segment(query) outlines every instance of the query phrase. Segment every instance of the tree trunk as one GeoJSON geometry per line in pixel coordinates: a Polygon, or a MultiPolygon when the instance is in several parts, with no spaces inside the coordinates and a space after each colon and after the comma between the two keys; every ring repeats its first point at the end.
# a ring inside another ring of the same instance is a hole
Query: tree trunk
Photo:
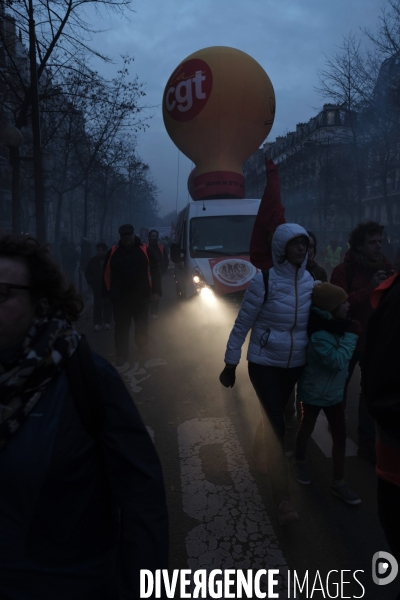
{"type": "Polygon", "coordinates": [[[12,171],[11,193],[12,197],[12,230],[14,234],[21,234],[21,216],[20,193],[19,181],[20,179],[20,156],[18,147],[10,147],[10,160],[12,171]]]}
{"type": "Polygon", "coordinates": [[[55,230],[55,255],[58,259],[60,256],[60,238],[61,220],[62,210],[63,196],[63,192],[58,192],[56,211],[55,230]]]}
{"type": "Polygon", "coordinates": [[[70,228],[70,237],[71,241],[74,241],[74,223],[73,204],[73,192],[71,192],[69,200],[69,208],[70,228]]]}

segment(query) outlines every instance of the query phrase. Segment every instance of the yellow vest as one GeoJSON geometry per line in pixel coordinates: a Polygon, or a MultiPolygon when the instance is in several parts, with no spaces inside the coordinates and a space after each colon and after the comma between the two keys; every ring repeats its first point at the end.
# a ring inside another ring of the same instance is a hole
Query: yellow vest
{"type": "Polygon", "coordinates": [[[327,248],[327,253],[325,257],[325,263],[329,264],[333,268],[340,264],[340,257],[342,249],[342,248],[338,246],[333,252],[332,247],[331,248],[330,244],[327,248]]]}

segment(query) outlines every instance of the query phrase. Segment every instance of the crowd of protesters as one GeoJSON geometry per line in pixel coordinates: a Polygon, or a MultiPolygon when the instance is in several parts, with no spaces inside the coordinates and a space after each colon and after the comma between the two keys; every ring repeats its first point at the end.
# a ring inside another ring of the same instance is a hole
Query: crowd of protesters
{"type": "MultiPolygon", "coordinates": [[[[82,237],[80,254],[65,237],[61,243],[61,267],[51,258],[49,249],[29,236],[1,236],[0,241],[0,470],[3,486],[0,501],[0,597],[75,600],[108,600],[138,597],[139,569],[167,569],[168,549],[168,521],[161,465],[147,430],[119,375],[129,360],[129,334],[132,318],[136,327],[134,339],[140,352],[146,354],[149,316],[158,316],[158,301],[162,294],[161,277],[168,267],[168,252],[153,229],[144,245],[130,223],[119,227],[120,242],[108,249],[104,242],[98,243],[93,257],[89,241],[82,237]],[[77,262],[93,293],[93,323],[96,332],[115,323],[115,367],[92,351],[73,325],[84,305],[73,284],[77,262]]],[[[289,494],[289,473],[284,444],[288,404],[295,410],[295,386],[300,420],[292,464],[293,475],[300,484],[310,485],[306,459],[308,443],[320,411],[325,411],[332,437],[332,477],[330,491],[350,506],[362,502],[344,481],[346,436],[345,415],[348,384],[358,363],[362,377],[358,409],[358,455],[377,463],[379,516],[393,554],[400,560],[400,387],[398,358],[400,354],[400,287],[399,252],[389,261],[382,252],[383,226],[371,221],[359,224],[342,247],[335,239],[329,243],[322,267],[317,261],[317,237],[298,224],[286,223],[280,205],[277,167],[267,164],[269,178],[253,233],[251,259],[260,270],[250,283],[228,341],[220,382],[228,388],[234,385],[243,342],[251,329],[247,358],[249,377],[261,405],[261,451],[282,526],[300,518],[289,494]]]]}
{"type": "Polygon", "coordinates": [[[345,245],[332,239],[326,250],[323,269],[315,262],[317,241],[314,234],[293,223],[286,223],[280,197],[278,171],[272,161],[267,161],[267,184],[253,231],[250,256],[253,264],[261,270],[250,283],[227,344],[224,369],[219,378],[225,387],[233,387],[244,339],[251,329],[251,335],[247,354],[249,377],[260,402],[262,442],[256,436],[255,453],[259,470],[269,476],[280,522],[285,524],[300,518],[288,492],[288,469],[284,449],[285,425],[294,412],[294,390],[296,383],[299,421],[292,467],[295,478],[303,485],[311,484],[306,461],[306,449],[320,410],[325,412],[332,437],[333,470],[330,491],[349,505],[359,505],[362,499],[344,482],[346,435],[345,415],[348,385],[358,363],[361,372],[360,393],[358,401],[358,456],[374,462],[379,480],[378,493],[379,516],[391,549],[396,558],[400,558],[400,388],[399,372],[400,340],[400,292],[399,249],[393,253],[393,263],[381,252],[385,241],[382,224],[371,221],[361,223],[354,228],[345,245]]]}

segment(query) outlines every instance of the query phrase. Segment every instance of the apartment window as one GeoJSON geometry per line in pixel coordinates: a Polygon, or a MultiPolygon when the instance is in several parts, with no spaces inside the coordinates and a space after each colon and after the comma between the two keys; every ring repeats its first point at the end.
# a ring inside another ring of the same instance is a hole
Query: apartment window
{"type": "Polygon", "coordinates": [[[327,114],[327,125],[334,125],[335,123],[335,112],[333,111],[328,111],[327,114]]]}

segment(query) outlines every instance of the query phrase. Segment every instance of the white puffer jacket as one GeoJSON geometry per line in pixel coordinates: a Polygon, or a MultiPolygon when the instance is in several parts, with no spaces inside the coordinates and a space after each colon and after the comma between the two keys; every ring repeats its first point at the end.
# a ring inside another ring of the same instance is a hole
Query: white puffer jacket
{"type": "Polygon", "coordinates": [[[260,272],[253,278],[245,295],[238,315],[228,341],[225,357],[225,363],[235,365],[239,363],[241,355],[241,348],[249,330],[252,329],[247,356],[247,361],[259,364],[287,368],[301,366],[306,363],[306,353],[308,341],[307,330],[314,281],[310,273],[306,271],[307,255],[299,268],[291,264],[286,260],[279,265],[278,258],[283,256],[286,244],[292,239],[301,235],[308,237],[306,230],[298,224],[285,223],[277,228],[272,239],[273,268],[270,268],[267,300],[264,304],[265,290],[262,272],[260,272]]]}

